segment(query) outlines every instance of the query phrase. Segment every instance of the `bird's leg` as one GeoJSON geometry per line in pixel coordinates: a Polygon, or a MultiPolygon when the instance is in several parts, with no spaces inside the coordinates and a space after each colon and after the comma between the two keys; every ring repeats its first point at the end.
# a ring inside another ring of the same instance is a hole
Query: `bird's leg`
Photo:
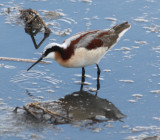
{"type": "Polygon", "coordinates": [[[82,69],[82,73],[81,82],[81,86],[80,91],[81,89],[82,91],[83,87],[85,80],[85,70],[83,66],[82,69]]]}
{"type": "Polygon", "coordinates": [[[101,71],[98,65],[99,64],[96,64],[97,68],[97,92],[100,88],[100,84],[99,80],[101,71]]]}

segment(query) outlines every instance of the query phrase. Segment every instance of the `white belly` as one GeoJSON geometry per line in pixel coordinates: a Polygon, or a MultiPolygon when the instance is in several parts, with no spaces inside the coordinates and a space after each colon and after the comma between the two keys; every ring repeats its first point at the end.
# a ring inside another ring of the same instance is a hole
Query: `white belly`
{"type": "Polygon", "coordinates": [[[74,68],[79,67],[83,67],[94,64],[98,64],[101,59],[106,53],[108,49],[106,48],[108,47],[101,47],[96,49],[90,50],[88,50],[84,48],[78,48],[69,60],[63,62],[59,62],[62,66],[67,67],[74,67],[72,68],[76,67],[74,68]]]}

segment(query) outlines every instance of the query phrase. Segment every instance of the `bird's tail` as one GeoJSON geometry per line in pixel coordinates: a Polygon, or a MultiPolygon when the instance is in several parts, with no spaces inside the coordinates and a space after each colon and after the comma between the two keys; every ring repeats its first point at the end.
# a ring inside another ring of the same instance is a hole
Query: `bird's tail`
{"type": "Polygon", "coordinates": [[[123,22],[125,23],[119,24],[113,27],[113,29],[114,29],[116,34],[119,34],[127,29],[131,28],[130,27],[130,24],[127,22],[123,22]]]}

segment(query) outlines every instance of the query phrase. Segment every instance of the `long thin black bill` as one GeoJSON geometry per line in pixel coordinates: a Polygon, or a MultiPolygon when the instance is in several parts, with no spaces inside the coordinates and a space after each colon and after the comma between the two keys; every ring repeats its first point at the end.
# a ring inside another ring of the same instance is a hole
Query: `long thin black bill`
{"type": "Polygon", "coordinates": [[[40,62],[43,58],[43,56],[39,58],[34,64],[30,66],[27,70],[28,71],[35,65],[40,62]]]}

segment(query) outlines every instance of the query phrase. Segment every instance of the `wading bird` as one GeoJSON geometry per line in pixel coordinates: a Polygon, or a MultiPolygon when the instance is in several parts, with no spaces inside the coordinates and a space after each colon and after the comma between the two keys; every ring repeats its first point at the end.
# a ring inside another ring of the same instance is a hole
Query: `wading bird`
{"type": "MultiPolygon", "coordinates": [[[[85,80],[85,71],[84,67],[94,64],[96,64],[97,68],[97,81],[99,85],[100,69],[98,64],[102,58],[108,51],[110,49],[118,42],[123,35],[130,27],[130,26],[127,21],[123,23],[115,26],[110,29],[98,30],[90,31],[86,31],[78,33],[67,39],[61,44],[55,43],[51,43],[49,44],[45,47],[41,57],[30,67],[29,67],[27,71],[29,70],[35,65],[43,59],[46,58],[54,59],[56,61],[61,65],[65,67],[74,68],[82,68],[82,82],[86,81],[85,80]]],[[[99,87],[97,87],[98,91],[99,87]]]]}

